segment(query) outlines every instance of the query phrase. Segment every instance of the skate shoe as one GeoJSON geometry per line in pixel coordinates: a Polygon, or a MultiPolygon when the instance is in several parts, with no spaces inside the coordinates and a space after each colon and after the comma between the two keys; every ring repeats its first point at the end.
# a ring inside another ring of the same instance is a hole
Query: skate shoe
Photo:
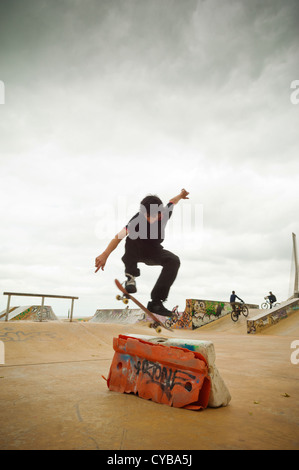
{"type": "Polygon", "coordinates": [[[148,302],[147,308],[153,313],[159,315],[167,317],[172,317],[172,311],[166,309],[163,304],[161,300],[151,300],[153,301],[148,302]]]}
{"type": "Polygon", "coordinates": [[[124,274],[127,276],[127,280],[125,283],[125,289],[126,289],[128,293],[132,294],[137,292],[135,277],[127,273],[124,274]]]}

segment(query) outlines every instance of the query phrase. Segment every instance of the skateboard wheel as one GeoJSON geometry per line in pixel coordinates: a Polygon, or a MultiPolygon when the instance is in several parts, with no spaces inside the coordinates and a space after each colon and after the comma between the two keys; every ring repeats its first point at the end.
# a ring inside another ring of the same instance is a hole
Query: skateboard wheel
{"type": "Polygon", "coordinates": [[[157,333],[161,333],[162,331],[162,330],[161,326],[157,326],[159,327],[156,327],[156,331],[157,333]]]}
{"type": "Polygon", "coordinates": [[[129,300],[130,299],[124,298],[123,301],[124,304],[128,304],[129,300]]]}
{"type": "Polygon", "coordinates": [[[118,301],[122,299],[122,296],[118,295],[116,295],[116,298],[118,301]]]}

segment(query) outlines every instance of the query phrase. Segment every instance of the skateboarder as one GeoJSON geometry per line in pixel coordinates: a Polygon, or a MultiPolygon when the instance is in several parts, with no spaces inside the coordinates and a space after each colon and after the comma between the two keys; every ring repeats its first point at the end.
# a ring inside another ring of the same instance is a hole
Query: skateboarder
{"type": "Polygon", "coordinates": [[[163,248],[162,243],[164,239],[164,235],[165,227],[172,214],[173,208],[181,199],[188,199],[189,192],[182,188],[181,193],[171,199],[168,204],[164,207],[162,202],[158,196],[151,195],[144,198],[140,204],[140,210],[116,236],[111,241],[104,252],[95,259],[96,272],[101,268],[103,271],[107,260],[112,251],[116,248],[122,239],[126,237],[125,249],[125,253],[122,259],[125,265],[125,274],[127,278],[125,285],[126,290],[130,293],[134,293],[137,291],[135,278],[140,276],[140,271],[137,265],[140,262],[150,265],[157,266],[162,266],[162,270],[158,279],[151,293],[151,300],[148,304],[147,308],[154,313],[165,316],[171,316],[172,312],[164,307],[163,302],[167,299],[169,291],[176,277],[180,264],[178,256],[163,248]]]}

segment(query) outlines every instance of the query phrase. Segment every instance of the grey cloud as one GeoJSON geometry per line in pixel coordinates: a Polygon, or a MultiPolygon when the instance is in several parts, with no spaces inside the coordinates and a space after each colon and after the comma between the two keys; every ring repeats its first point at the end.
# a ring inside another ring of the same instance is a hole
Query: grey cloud
{"type": "MultiPolygon", "coordinates": [[[[111,237],[115,235],[115,213],[101,220],[99,208],[105,202],[116,208],[120,197],[125,200],[125,215],[117,218],[121,228],[146,193],[158,193],[165,202],[184,186],[190,191],[190,204],[204,204],[203,238],[166,238],[165,245],[179,254],[182,264],[177,282],[173,288],[169,302],[182,304],[188,296],[224,298],[231,288],[244,289],[248,299],[259,298],[266,284],[286,295],[291,251],[291,231],[299,233],[297,212],[298,194],[298,106],[290,104],[290,82],[297,78],[298,1],[259,1],[135,0],[96,0],[82,1],[11,0],[0,5],[1,78],[6,87],[6,105],[1,105],[0,137],[1,193],[0,204],[2,260],[1,278],[6,289],[77,290],[82,294],[81,312],[92,314],[98,306],[110,306],[114,297],[113,278],[123,276],[122,256],[123,244],[111,257],[104,273],[93,275],[94,259],[109,241],[98,237],[96,225],[106,222],[111,225],[111,237]]],[[[139,285],[144,302],[157,272],[145,270],[139,285]]]]}

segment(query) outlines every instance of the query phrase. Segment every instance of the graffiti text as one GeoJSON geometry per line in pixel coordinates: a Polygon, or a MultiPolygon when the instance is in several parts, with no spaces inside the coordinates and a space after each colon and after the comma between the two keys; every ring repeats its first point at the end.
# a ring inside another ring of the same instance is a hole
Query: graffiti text
{"type": "Polygon", "coordinates": [[[188,387],[192,387],[190,381],[195,379],[195,376],[187,372],[163,366],[158,363],[154,362],[144,359],[143,361],[139,360],[135,366],[137,377],[140,372],[149,377],[150,382],[157,384],[162,390],[166,395],[168,399],[171,397],[171,393],[175,385],[183,386],[186,390],[191,391],[188,387]]]}

